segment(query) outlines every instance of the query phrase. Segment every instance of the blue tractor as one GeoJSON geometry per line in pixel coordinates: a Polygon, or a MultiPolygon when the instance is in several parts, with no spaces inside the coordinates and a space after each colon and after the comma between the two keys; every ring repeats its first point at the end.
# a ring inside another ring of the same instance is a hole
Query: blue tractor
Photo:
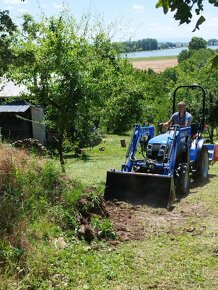
{"type": "Polygon", "coordinates": [[[202,109],[202,118],[200,124],[193,124],[189,127],[181,127],[176,124],[167,129],[166,133],[162,134],[162,128],[160,128],[160,134],[155,137],[155,130],[154,126],[145,126],[135,125],[129,146],[126,156],[126,162],[122,165],[121,170],[111,170],[107,172],[106,186],[104,196],[106,200],[118,200],[127,201],[136,204],[145,204],[157,207],[170,207],[176,198],[187,195],[189,191],[190,177],[191,172],[193,179],[197,179],[205,182],[208,178],[209,163],[213,161],[215,149],[217,145],[205,144],[205,140],[202,137],[202,132],[205,126],[205,91],[203,87],[196,85],[180,86],[175,89],[173,96],[173,112],[175,112],[176,97],[178,90],[182,88],[189,89],[199,89],[202,93],[203,104],[202,109]],[[140,158],[136,157],[140,154],[140,158]]]}

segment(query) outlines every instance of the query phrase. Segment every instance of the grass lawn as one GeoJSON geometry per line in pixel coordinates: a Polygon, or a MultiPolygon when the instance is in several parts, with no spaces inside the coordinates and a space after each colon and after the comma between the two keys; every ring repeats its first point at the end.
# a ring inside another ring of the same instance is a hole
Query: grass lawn
{"type": "Polygon", "coordinates": [[[125,138],[128,147],[130,136],[108,135],[101,144],[95,147],[86,149],[84,157],[76,158],[72,157],[67,157],[66,166],[67,173],[68,175],[81,181],[86,185],[100,185],[105,182],[106,174],[107,170],[114,169],[120,169],[123,162],[124,164],[127,147],[121,147],[120,140],[125,138]]]}

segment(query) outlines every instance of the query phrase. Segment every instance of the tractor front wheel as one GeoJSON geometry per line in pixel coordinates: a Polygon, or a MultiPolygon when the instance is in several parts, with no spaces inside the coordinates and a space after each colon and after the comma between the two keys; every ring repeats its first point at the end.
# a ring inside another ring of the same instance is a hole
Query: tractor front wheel
{"type": "Polygon", "coordinates": [[[193,174],[193,179],[195,180],[204,181],[202,182],[207,181],[208,177],[209,164],[209,160],[208,151],[206,147],[202,147],[201,151],[197,160],[196,163],[193,174]]]}
{"type": "Polygon", "coordinates": [[[175,182],[176,194],[182,196],[187,195],[189,192],[189,185],[190,181],[189,176],[189,167],[187,163],[179,163],[176,169],[175,182]]]}

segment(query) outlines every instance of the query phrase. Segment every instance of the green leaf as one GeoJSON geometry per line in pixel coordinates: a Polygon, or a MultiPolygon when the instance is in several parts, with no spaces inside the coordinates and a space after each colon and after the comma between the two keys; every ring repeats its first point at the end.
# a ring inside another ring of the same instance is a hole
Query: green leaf
{"type": "Polygon", "coordinates": [[[199,26],[204,22],[206,21],[205,17],[202,15],[203,16],[199,16],[201,17],[199,18],[193,31],[194,32],[195,32],[197,28],[199,31],[199,26]]]}
{"type": "Polygon", "coordinates": [[[170,3],[169,2],[171,1],[167,0],[159,0],[156,5],[156,8],[158,8],[162,7],[165,15],[166,13],[167,15],[167,11],[168,13],[170,3]]]}

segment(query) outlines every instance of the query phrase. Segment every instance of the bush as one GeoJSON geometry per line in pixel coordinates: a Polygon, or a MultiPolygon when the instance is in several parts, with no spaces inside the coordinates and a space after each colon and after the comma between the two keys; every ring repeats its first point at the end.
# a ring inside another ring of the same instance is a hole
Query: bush
{"type": "Polygon", "coordinates": [[[184,49],[186,50],[182,50],[178,56],[177,58],[179,63],[191,57],[192,53],[192,50],[190,50],[184,49]]]}

